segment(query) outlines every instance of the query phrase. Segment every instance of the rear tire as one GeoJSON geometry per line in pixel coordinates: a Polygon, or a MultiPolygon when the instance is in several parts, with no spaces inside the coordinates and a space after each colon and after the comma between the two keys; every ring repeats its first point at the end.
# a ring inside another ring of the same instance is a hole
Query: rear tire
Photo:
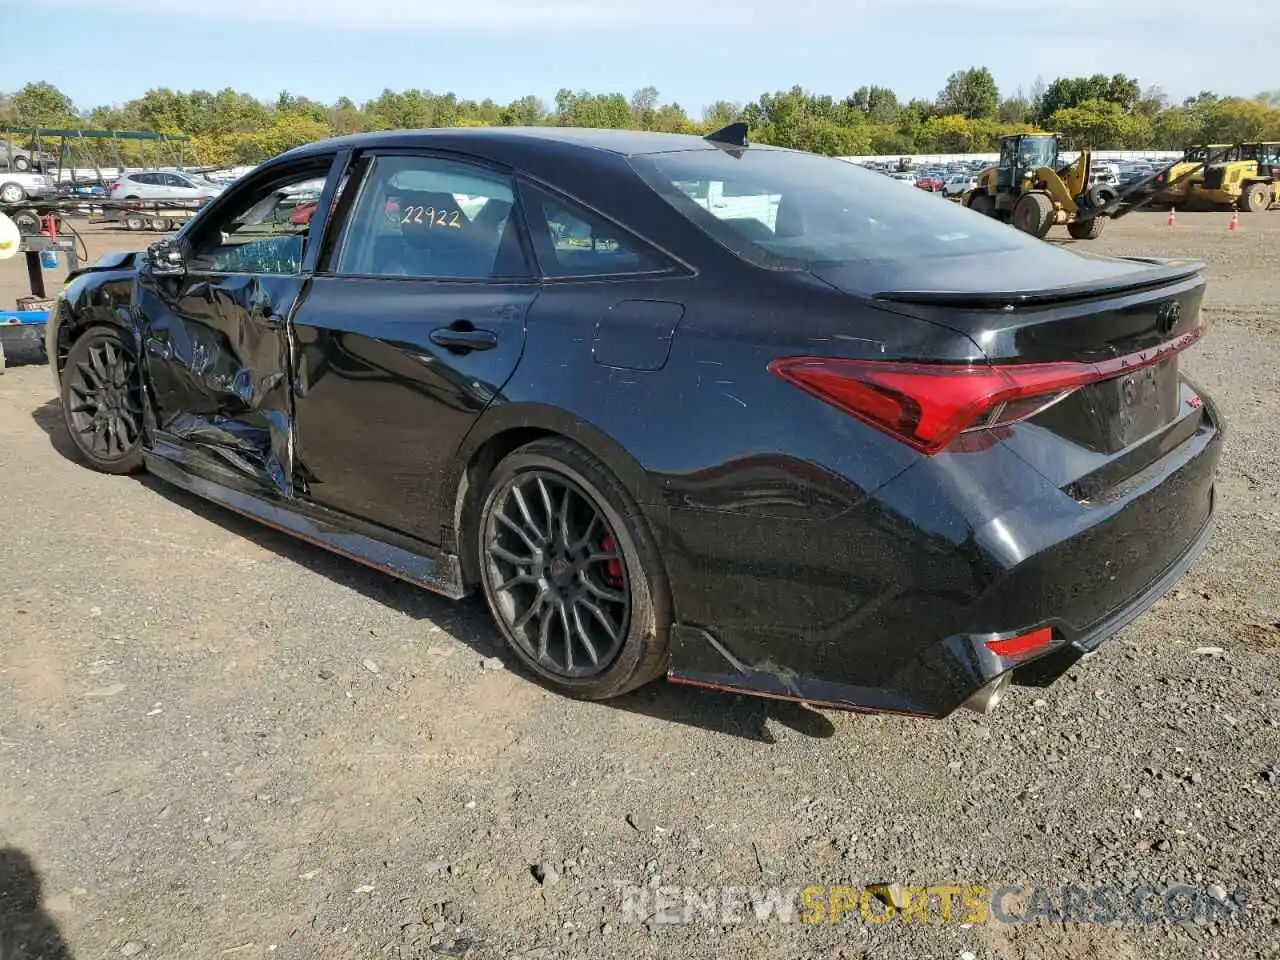
{"type": "Polygon", "coordinates": [[[1247,186],[1243,192],[1241,208],[1247,212],[1264,212],[1270,207],[1273,195],[1271,183],[1255,183],[1247,186]]]}
{"type": "Polygon", "coordinates": [[[130,231],[136,232],[144,230],[147,225],[147,219],[139,214],[130,214],[125,216],[123,222],[126,229],[130,231]]]}
{"type": "Polygon", "coordinates": [[[1073,221],[1067,224],[1068,234],[1075,240],[1092,240],[1100,237],[1105,227],[1106,217],[1094,217],[1085,221],[1073,221]]]}
{"type": "Polygon", "coordinates": [[[133,351],[115,329],[100,326],[90,328],[72,345],[61,378],[61,404],[66,425],[78,455],[91,469],[110,474],[137,473],[142,467],[143,398],[140,366],[133,351]]]}
{"type": "Polygon", "coordinates": [[[22,185],[14,182],[8,182],[0,185],[0,201],[9,204],[14,204],[22,202],[26,197],[26,192],[22,185]]]}
{"type": "Polygon", "coordinates": [[[1048,232],[1053,223],[1054,211],[1052,202],[1047,195],[1037,192],[1029,192],[1020,197],[1014,208],[1011,220],[1016,229],[1042,239],[1048,232]]]}
{"type": "Polygon", "coordinates": [[[550,688],[574,698],[601,700],[619,696],[664,674],[667,665],[672,608],[664,566],[648,524],[626,489],[595,456],[563,438],[538,439],[516,450],[498,464],[486,485],[474,536],[486,603],[509,648],[528,669],[550,688]]]}
{"type": "Polygon", "coordinates": [[[156,217],[150,219],[149,224],[150,229],[155,232],[167,232],[170,227],[170,222],[164,218],[156,217]]]}

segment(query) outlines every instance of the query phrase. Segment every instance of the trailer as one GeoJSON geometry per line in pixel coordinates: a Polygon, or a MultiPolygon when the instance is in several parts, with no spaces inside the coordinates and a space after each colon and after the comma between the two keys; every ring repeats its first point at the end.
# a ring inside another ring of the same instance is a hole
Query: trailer
{"type": "Polygon", "coordinates": [[[0,373],[4,372],[6,364],[5,346],[19,343],[35,343],[43,353],[45,347],[45,335],[49,313],[56,307],[56,301],[48,296],[45,278],[45,259],[65,253],[69,275],[79,268],[79,255],[74,236],[37,235],[21,234],[16,253],[25,257],[30,295],[18,298],[14,310],[0,309],[0,373]]]}
{"type": "Polygon", "coordinates": [[[87,219],[91,223],[117,223],[130,231],[170,232],[181,227],[202,208],[204,204],[184,201],[103,200],[90,203],[91,211],[87,219]]]}

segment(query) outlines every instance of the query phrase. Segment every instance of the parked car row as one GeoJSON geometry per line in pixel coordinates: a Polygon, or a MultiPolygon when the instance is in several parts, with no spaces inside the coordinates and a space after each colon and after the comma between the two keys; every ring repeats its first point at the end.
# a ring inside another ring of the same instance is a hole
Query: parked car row
{"type": "Polygon", "coordinates": [[[928,192],[938,193],[951,198],[959,197],[967,190],[976,185],[976,175],[991,163],[986,160],[972,159],[905,170],[900,170],[897,161],[868,161],[862,164],[869,169],[886,175],[897,181],[910,184],[928,192]]]}
{"type": "MultiPolygon", "coordinates": [[[[977,185],[977,177],[983,169],[993,165],[994,161],[976,158],[929,165],[917,168],[900,169],[901,163],[895,160],[865,161],[859,165],[929,192],[939,193],[948,198],[957,199],[977,185]]],[[[1090,174],[1090,184],[1104,183],[1122,187],[1152,175],[1158,168],[1154,162],[1142,160],[1095,161],[1090,174]]]]}

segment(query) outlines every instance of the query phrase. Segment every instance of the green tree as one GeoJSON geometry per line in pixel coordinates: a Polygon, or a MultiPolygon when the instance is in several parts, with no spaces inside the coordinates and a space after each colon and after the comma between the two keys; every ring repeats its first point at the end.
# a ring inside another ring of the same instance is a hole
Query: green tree
{"type": "Polygon", "coordinates": [[[9,108],[15,125],[41,127],[64,127],[76,124],[76,112],[73,102],[55,86],[47,82],[27,83],[11,97],[9,108]]]}
{"type": "Polygon", "coordinates": [[[1077,107],[1089,100],[1108,100],[1112,86],[1111,78],[1101,74],[1097,74],[1090,77],[1062,77],[1056,79],[1046,87],[1036,102],[1036,121],[1042,124],[1047,124],[1050,117],[1060,110],[1077,107]]]}
{"type": "Polygon", "coordinates": [[[500,111],[499,124],[507,126],[531,126],[540,124],[545,121],[547,113],[546,107],[541,100],[533,96],[527,96],[512,102],[500,111]]]}
{"type": "Polygon", "coordinates": [[[740,119],[743,111],[741,105],[723,100],[719,100],[704,108],[702,114],[703,128],[709,132],[719,129],[740,119]]]}
{"type": "Polygon", "coordinates": [[[362,132],[366,129],[364,116],[357,106],[348,97],[342,97],[329,108],[327,121],[331,133],[336,136],[342,136],[362,132]]]}
{"type": "Polygon", "coordinates": [[[901,109],[895,92],[890,88],[872,85],[861,87],[850,96],[848,103],[861,112],[868,121],[877,124],[892,124],[898,121],[901,109]]]}
{"type": "Polygon", "coordinates": [[[1000,121],[1007,124],[1023,124],[1032,122],[1035,114],[1034,103],[1023,93],[1023,89],[1019,87],[1013,96],[1001,101],[998,112],[1000,121]]]}
{"type": "Polygon", "coordinates": [[[991,72],[985,67],[976,67],[954,73],[949,77],[945,87],[938,96],[938,106],[943,114],[959,115],[970,119],[994,117],[998,114],[1000,100],[998,88],[991,72]]]}
{"type": "Polygon", "coordinates": [[[622,93],[604,94],[592,94],[585,90],[576,92],[561,88],[556,97],[555,123],[561,126],[569,126],[622,129],[628,127],[631,121],[631,104],[622,93]]]}
{"type": "Polygon", "coordinates": [[[652,130],[659,105],[659,92],[654,86],[648,86],[636,91],[632,96],[629,104],[632,122],[638,129],[652,130]]]}
{"type": "Polygon", "coordinates": [[[1107,100],[1095,99],[1086,101],[1078,106],[1059,109],[1049,118],[1048,127],[1064,136],[1067,148],[1076,149],[1090,148],[1099,149],[1113,149],[1124,146],[1127,119],[1119,105],[1107,100]]]}
{"type": "Polygon", "coordinates": [[[1192,144],[1203,142],[1203,119],[1197,112],[1185,107],[1174,107],[1161,112],[1154,117],[1152,125],[1151,147],[1164,150],[1183,149],[1192,144]]]}
{"type": "Polygon", "coordinates": [[[1206,142],[1235,143],[1243,141],[1275,139],[1280,136],[1280,113],[1263,101],[1238,98],[1219,99],[1204,110],[1205,119],[1203,133],[1206,142]]]}

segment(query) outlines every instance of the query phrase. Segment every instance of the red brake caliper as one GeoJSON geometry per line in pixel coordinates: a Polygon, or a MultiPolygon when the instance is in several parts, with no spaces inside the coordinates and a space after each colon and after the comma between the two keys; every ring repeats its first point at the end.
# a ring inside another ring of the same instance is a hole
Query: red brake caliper
{"type": "MultiPolygon", "coordinates": [[[[613,558],[606,561],[604,579],[610,587],[621,587],[623,579],[623,567],[621,558],[613,558]]],[[[602,538],[601,547],[606,552],[612,552],[616,550],[616,543],[611,534],[606,532],[602,538]]]]}

